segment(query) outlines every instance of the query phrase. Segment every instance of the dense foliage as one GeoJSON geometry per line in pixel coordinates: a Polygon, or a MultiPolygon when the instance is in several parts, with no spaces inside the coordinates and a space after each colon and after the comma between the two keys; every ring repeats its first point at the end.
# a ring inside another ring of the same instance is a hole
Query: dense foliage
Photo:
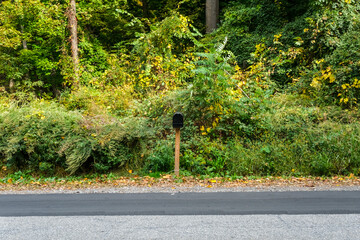
{"type": "Polygon", "coordinates": [[[360,2],[351,0],[220,0],[221,10],[219,28],[211,34],[205,34],[205,1],[105,0],[77,0],[77,11],[79,51],[79,85],[74,85],[74,70],[71,56],[68,17],[69,0],[2,0],[0,5],[0,165],[12,171],[24,170],[46,174],[71,174],[83,172],[106,172],[116,170],[135,168],[144,172],[173,171],[174,133],[171,124],[171,117],[176,110],[184,113],[186,123],[182,131],[181,166],[182,174],[237,175],[303,175],[360,174],[360,135],[358,101],[360,94],[360,2]]]}

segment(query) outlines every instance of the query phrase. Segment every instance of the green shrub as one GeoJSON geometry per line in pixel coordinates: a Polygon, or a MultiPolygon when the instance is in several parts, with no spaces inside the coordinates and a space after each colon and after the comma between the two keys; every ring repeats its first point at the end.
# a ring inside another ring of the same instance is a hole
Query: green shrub
{"type": "Polygon", "coordinates": [[[257,139],[238,138],[234,141],[228,142],[228,151],[226,151],[227,169],[231,174],[242,175],[247,175],[251,174],[260,175],[290,175],[294,172],[304,175],[321,175],[344,174],[352,173],[357,174],[360,165],[359,154],[360,129],[357,123],[359,117],[357,113],[340,111],[336,107],[324,109],[312,106],[308,100],[295,99],[293,96],[281,95],[274,98],[267,110],[259,113],[256,117],[260,122],[257,126],[262,126],[261,134],[257,139]]]}
{"type": "Polygon", "coordinates": [[[144,119],[138,118],[131,118],[118,120],[106,115],[100,115],[93,117],[82,116],[79,112],[69,111],[55,103],[43,101],[35,101],[20,107],[13,104],[6,108],[2,108],[0,114],[0,147],[1,165],[5,164],[13,170],[24,169],[40,172],[46,174],[53,174],[66,168],[70,173],[74,173],[85,164],[88,168],[83,170],[87,172],[92,170],[102,172],[121,167],[125,164],[135,160],[141,146],[140,141],[144,141],[151,134],[144,119]]]}
{"type": "Polygon", "coordinates": [[[120,87],[103,85],[99,82],[97,85],[98,86],[88,87],[83,86],[75,91],[63,93],[60,101],[67,109],[72,110],[80,110],[83,114],[92,116],[108,114],[108,113],[121,116],[124,116],[126,112],[129,108],[131,104],[132,94],[132,88],[127,85],[120,87]]]}
{"type": "Polygon", "coordinates": [[[174,145],[171,141],[161,140],[157,142],[155,146],[151,151],[149,155],[146,160],[146,163],[145,168],[147,171],[156,172],[169,172],[173,170],[174,168],[174,145]]]}
{"type": "Polygon", "coordinates": [[[43,101],[37,101],[30,105],[25,105],[18,107],[13,103],[6,109],[2,109],[0,116],[0,137],[1,141],[0,146],[0,150],[7,165],[16,169],[24,168],[34,170],[47,170],[50,174],[54,172],[55,167],[65,168],[65,159],[57,153],[58,147],[64,140],[67,137],[77,128],[77,123],[81,118],[80,114],[66,112],[56,104],[43,101]]]}

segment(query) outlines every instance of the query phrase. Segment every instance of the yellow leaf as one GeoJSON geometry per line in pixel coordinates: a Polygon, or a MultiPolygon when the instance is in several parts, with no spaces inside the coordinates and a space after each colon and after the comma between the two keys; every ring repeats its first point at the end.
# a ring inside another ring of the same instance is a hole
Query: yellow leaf
{"type": "Polygon", "coordinates": [[[128,171],[131,175],[133,172],[132,170],[128,170],[128,171]]]}
{"type": "Polygon", "coordinates": [[[11,184],[12,183],[12,179],[10,177],[7,182],[11,184]]]}
{"type": "Polygon", "coordinates": [[[207,188],[212,188],[212,185],[208,185],[207,188]]]}
{"type": "Polygon", "coordinates": [[[321,87],[321,83],[318,79],[320,78],[315,77],[314,79],[313,77],[312,83],[309,85],[315,88],[320,88],[321,87]]]}
{"type": "Polygon", "coordinates": [[[212,183],[216,183],[216,180],[213,179],[209,181],[212,183]]]}

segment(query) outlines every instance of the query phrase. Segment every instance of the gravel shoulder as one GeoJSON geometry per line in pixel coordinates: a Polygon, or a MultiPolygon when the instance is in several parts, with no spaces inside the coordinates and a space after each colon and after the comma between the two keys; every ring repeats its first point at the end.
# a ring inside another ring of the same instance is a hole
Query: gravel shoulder
{"type": "Polygon", "coordinates": [[[146,187],[128,187],[108,188],[104,187],[100,188],[82,188],[70,190],[64,189],[49,189],[27,190],[10,190],[0,191],[0,195],[5,194],[85,194],[108,193],[170,193],[193,192],[205,193],[210,192],[278,192],[301,191],[360,191],[360,187],[356,186],[336,187],[329,186],[327,187],[318,187],[314,188],[306,187],[244,187],[222,188],[210,188],[212,189],[201,187],[180,187],[176,188],[164,187],[156,187],[152,188],[146,187]]]}
{"type": "Polygon", "coordinates": [[[360,191],[360,178],[352,175],[341,177],[337,176],[329,178],[313,177],[290,177],[286,178],[278,177],[274,177],[251,179],[246,178],[233,180],[222,178],[216,178],[202,179],[194,177],[188,177],[176,178],[171,175],[165,175],[160,178],[142,177],[121,177],[114,179],[89,179],[85,178],[80,180],[74,181],[58,180],[60,181],[39,181],[23,182],[19,181],[4,183],[0,183],[0,194],[59,194],[64,193],[68,194],[91,193],[167,193],[190,192],[274,192],[297,191],[360,191]]]}

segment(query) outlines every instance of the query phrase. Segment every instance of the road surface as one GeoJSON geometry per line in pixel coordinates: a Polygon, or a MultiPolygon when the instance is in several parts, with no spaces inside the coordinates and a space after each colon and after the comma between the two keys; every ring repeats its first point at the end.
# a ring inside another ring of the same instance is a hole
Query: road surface
{"type": "Polygon", "coordinates": [[[243,215],[266,214],[360,214],[360,191],[347,192],[335,191],[328,191],[326,192],[240,192],[216,193],[179,193],[175,194],[165,193],[121,194],[46,194],[24,195],[0,195],[0,216],[103,216],[126,215],[243,215]]]}
{"type": "Polygon", "coordinates": [[[0,239],[19,240],[24,239],[82,239],[86,240],[99,239],[222,239],[359,239],[360,233],[360,192],[343,192],[302,192],[222,193],[134,194],[59,194],[37,195],[0,195],[0,239]]]}

